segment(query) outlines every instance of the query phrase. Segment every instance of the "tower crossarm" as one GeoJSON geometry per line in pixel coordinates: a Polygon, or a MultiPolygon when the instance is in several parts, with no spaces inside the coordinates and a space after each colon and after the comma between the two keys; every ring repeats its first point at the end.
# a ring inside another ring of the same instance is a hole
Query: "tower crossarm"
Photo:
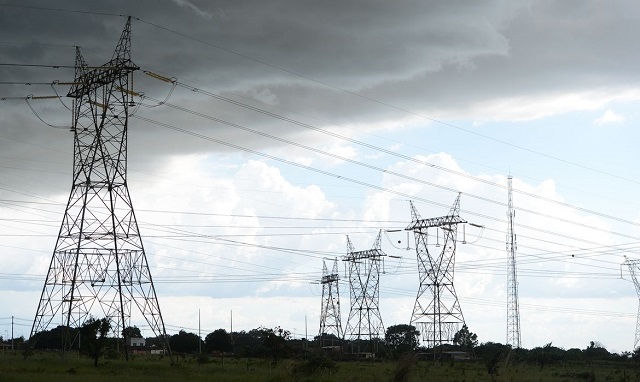
{"type": "Polygon", "coordinates": [[[456,215],[448,215],[446,216],[424,219],[418,219],[414,221],[405,228],[405,230],[410,231],[436,227],[443,227],[456,224],[462,224],[468,222],[456,215]]]}
{"type": "Polygon", "coordinates": [[[101,66],[84,73],[80,78],[75,80],[73,86],[67,95],[68,97],[79,98],[90,93],[103,86],[113,83],[118,79],[140,68],[130,60],[123,60],[116,58],[101,66]]]}
{"type": "Polygon", "coordinates": [[[321,284],[326,284],[339,281],[339,275],[337,274],[332,274],[328,275],[324,275],[320,281],[321,284]]]}
{"type": "Polygon", "coordinates": [[[360,260],[370,259],[374,261],[378,260],[385,255],[381,250],[377,249],[371,249],[369,250],[354,252],[349,253],[348,255],[343,257],[343,261],[347,261],[356,262],[360,260]]]}

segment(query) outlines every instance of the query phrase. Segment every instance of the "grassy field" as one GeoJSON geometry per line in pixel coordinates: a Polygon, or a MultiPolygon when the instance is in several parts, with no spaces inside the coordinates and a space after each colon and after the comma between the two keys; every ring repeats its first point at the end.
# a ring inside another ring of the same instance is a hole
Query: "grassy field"
{"type": "MultiPolygon", "coordinates": [[[[138,356],[128,362],[121,360],[102,359],[98,368],[93,367],[92,360],[72,354],[63,359],[54,354],[37,353],[25,360],[20,353],[6,353],[0,355],[0,382],[15,382],[118,381],[154,382],[199,381],[263,381],[276,382],[280,381],[321,382],[339,381],[368,382],[403,380],[397,371],[402,362],[338,362],[336,368],[331,371],[324,369],[312,372],[301,367],[306,361],[285,360],[274,366],[267,360],[239,358],[225,359],[224,365],[217,359],[210,359],[202,364],[190,356],[178,358],[176,364],[171,364],[168,359],[161,359],[148,356],[138,356]]],[[[532,364],[500,365],[494,375],[489,375],[485,363],[471,361],[434,363],[425,361],[404,363],[408,368],[404,369],[408,382],[417,381],[469,382],[474,381],[521,381],[525,382],[552,381],[592,381],[623,382],[640,381],[640,369],[632,363],[595,363],[590,365],[586,363],[570,363],[549,365],[542,368],[532,364]]]]}

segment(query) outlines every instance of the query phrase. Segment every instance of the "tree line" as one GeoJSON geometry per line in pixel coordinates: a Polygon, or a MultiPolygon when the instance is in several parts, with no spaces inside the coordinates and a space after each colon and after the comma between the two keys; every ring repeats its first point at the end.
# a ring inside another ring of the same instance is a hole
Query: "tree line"
{"type": "MultiPolygon", "coordinates": [[[[291,358],[320,351],[332,359],[353,359],[354,353],[365,351],[374,354],[376,359],[399,359],[408,354],[421,355],[438,353],[442,356],[464,353],[467,359],[474,359],[485,363],[490,374],[500,361],[507,360],[537,364],[541,369],[547,365],[560,362],[633,361],[640,362],[640,347],[633,352],[611,353],[599,342],[591,340],[583,350],[578,348],[564,349],[548,344],[530,349],[513,349],[509,345],[493,342],[479,343],[478,336],[465,325],[454,335],[453,344],[443,345],[434,349],[420,347],[420,333],[413,325],[400,324],[387,327],[384,338],[377,338],[370,341],[354,341],[342,340],[330,334],[321,334],[310,340],[292,338],[290,331],[278,326],[274,328],[259,327],[248,331],[238,331],[231,333],[221,328],[209,333],[203,338],[194,333],[181,330],[167,339],[173,353],[181,355],[198,354],[223,357],[231,355],[238,357],[269,358],[275,363],[284,358],[291,358]]],[[[91,319],[79,328],[68,328],[61,326],[37,334],[38,341],[32,344],[34,350],[62,350],[66,344],[93,359],[96,366],[100,357],[109,354],[116,357],[123,347],[121,338],[108,337],[111,328],[108,319],[91,319]]],[[[147,337],[145,349],[163,349],[165,342],[162,337],[147,337]]],[[[124,329],[127,338],[142,338],[141,331],[135,326],[124,329]]]]}

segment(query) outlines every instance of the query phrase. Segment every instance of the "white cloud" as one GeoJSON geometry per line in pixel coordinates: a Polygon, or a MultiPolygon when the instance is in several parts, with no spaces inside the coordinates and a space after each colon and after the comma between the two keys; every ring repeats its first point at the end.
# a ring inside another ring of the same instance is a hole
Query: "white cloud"
{"type": "Polygon", "coordinates": [[[594,124],[599,126],[600,125],[615,123],[623,122],[625,119],[623,115],[615,113],[611,108],[610,108],[606,110],[604,114],[595,120],[594,119],[594,124]]]}

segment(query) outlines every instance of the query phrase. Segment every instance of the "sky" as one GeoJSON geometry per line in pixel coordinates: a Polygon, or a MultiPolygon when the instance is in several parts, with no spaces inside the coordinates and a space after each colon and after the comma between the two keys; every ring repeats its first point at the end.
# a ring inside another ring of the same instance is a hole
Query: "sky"
{"type": "MultiPolygon", "coordinates": [[[[349,314],[349,293],[344,261],[348,235],[356,250],[369,250],[382,229],[382,250],[387,254],[380,280],[380,311],[385,327],[409,322],[419,284],[415,244],[402,230],[411,222],[410,199],[423,218],[444,216],[460,191],[462,218],[469,222],[458,239],[454,283],[466,323],[482,342],[507,342],[507,175],[512,174],[522,346],[529,349],[552,342],[556,347],[584,349],[594,340],[613,352],[632,351],[639,300],[625,259],[640,259],[640,220],[638,155],[640,89],[638,43],[640,3],[631,0],[431,1],[164,1],[57,2],[5,0],[0,9],[0,336],[9,337],[13,315],[15,337],[29,334],[71,186],[73,149],[68,98],[38,99],[43,96],[66,95],[67,87],[50,83],[74,80],[75,45],[80,47],[87,64],[97,66],[109,61],[128,16],[132,16],[132,59],[141,69],[134,74],[134,90],[143,94],[129,121],[128,184],[168,333],[185,330],[205,334],[219,328],[242,330],[281,325],[298,338],[312,338],[319,331],[322,265],[338,258],[343,328],[349,314]],[[176,80],[175,85],[147,76],[148,72],[176,80]]],[[[147,337],[152,334],[140,317],[132,318],[147,337]]]]}

